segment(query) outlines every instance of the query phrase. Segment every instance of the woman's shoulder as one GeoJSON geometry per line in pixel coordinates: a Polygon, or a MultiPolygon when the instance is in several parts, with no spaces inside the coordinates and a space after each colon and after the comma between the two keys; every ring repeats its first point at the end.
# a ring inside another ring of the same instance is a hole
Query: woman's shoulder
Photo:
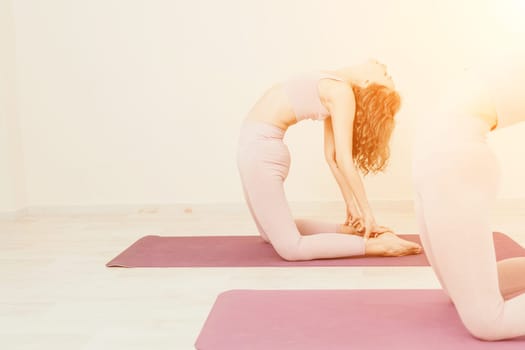
{"type": "Polygon", "coordinates": [[[353,91],[351,86],[344,78],[330,72],[321,72],[318,84],[318,88],[320,97],[325,99],[332,98],[337,99],[346,98],[350,99],[353,98],[353,91]]]}

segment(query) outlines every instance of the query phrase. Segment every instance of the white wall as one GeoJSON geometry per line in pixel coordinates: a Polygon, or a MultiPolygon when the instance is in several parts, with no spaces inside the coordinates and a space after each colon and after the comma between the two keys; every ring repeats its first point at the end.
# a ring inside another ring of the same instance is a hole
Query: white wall
{"type": "Polygon", "coordinates": [[[0,3],[0,213],[15,212],[24,207],[24,187],[23,160],[20,141],[20,132],[18,124],[16,105],[15,56],[15,39],[13,14],[10,0],[2,0],[0,3]]]}
{"type": "MultiPolygon", "coordinates": [[[[14,4],[16,30],[18,105],[26,163],[28,205],[105,205],[157,203],[242,201],[242,197],[235,161],[236,143],[241,120],[259,95],[272,83],[299,71],[337,68],[373,56],[387,63],[405,99],[393,140],[391,166],[387,173],[365,180],[370,199],[412,199],[410,160],[414,119],[426,112],[433,98],[446,85],[447,77],[501,42],[501,38],[514,28],[502,27],[508,16],[525,10],[511,0],[507,9],[499,5],[505,1],[373,0],[369,1],[305,0],[221,0],[172,1],[168,0],[18,0],[14,4]]],[[[306,122],[290,130],[287,139],[292,155],[292,168],[287,185],[289,200],[298,201],[339,200],[340,196],[322,157],[322,124],[306,122]]],[[[496,149],[501,153],[521,140],[523,130],[515,129],[493,137],[496,149]]],[[[504,196],[525,197],[525,187],[517,175],[506,177],[502,186],[504,196]]],[[[521,174],[513,162],[503,157],[504,172],[521,174]]]]}

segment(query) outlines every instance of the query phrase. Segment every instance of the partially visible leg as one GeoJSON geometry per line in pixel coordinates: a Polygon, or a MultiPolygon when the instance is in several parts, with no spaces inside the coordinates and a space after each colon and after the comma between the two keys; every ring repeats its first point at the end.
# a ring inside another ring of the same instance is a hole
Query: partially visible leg
{"type": "Polygon", "coordinates": [[[499,288],[505,300],[510,299],[518,295],[525,293],[525,257],[518,257],[516,258],[506,259],[498,262],[499,288]]]}
{"type": "MultiPolygon", "coordinates": [[[[350,225],[338,224],[331,222],[322,221],[307,219],[295,219],[295,223],[301,235],[307,235],[327,233],[340,233],[357,235],[359,236],[363,236],[363,233],[358,231],[354,227],[350,225]]],[[[379,230],[370,236],[375,237],[388,232],[393,233],[393,231],[386,227],[380,226],[379,230]]]]}
{"type": "Polygon", "coordinates": [[[428,230],[425,222],[423,205],[420,194],[416,190],[415,205],[415,211],[416,215],[419,234],[424,251],[427,258],[435,274],[445,293],[448,295],[442,277],[435,260],[433,251],[428,238],[428,230]]]}
{"type": "Polygon", "coordinates": [[[241,175],[242,186],[245,199],[247,205],[251,215],[255,223],[260,236],[265,242],[269,243],[269,240],[266,234],[262,229],[262,228],[253,211],[252,205],[251,204],[251,200],[246,190],[246,186],[245,185],[241,175]]]}
{"type": "Polygon", "coordinates": [[[253,212],[261,227],[262,231],[266,233],[268,238],[279,255],[286,260],[307,260],[323,258],[331,258],[364,255],[365,251],[364,240],[360,237],[335,233],[329,233],[318,235],[301,236],[296,226],[284,193],[283,183],[287,176],[290,162],[288,150],[282,142],[268,142],[260,141],[245,146],[253,147],[257,150],[249,153],[247,157],[240,157],[240,169],[245,183],[247,194],[251,201],[253,212]]]}
{"type": "MultiPolygon", "coordinates": [[[[525,97],[523,89],[525,85],[525,50],[523,45],[515,48],[499,50],[493,53],[493,58],[488,66],[483,67],[481,72],[488,77],[488,84],[497,113],[501,123],[506,124],[510,124],[525,120],[525,97]]],[[[498,262],[498,268],[500,288],[505,299],[514,295],[525,292],[525,258],[517,258],[498,262]]]]}
{"type": "Polygon", "coordinates": [[[340,224],[337,224],[328,222],[306,219],[296,219],[295,223],[301,235],[309,235],[321,233],[341,233],[340,224]]]}
{"type": "Polygon", "coordinates": [[[252,125],[243,124],[241,128],[241,132],[239,140],[237,155],[237,165],[242,186],[244,198],[250,213],[255,223],[257,229],[261,238],[266,242],[270,242],[266,234],[263,230],[253,210],[250,197],[247,190],[246,186],[247,179],[245,178],[245,174],[242,170],[243,164],[245,160],[250,158],[253,151],[248,143],[245,142],[248,140],[252,140],[258,136],[253,133],[252,125]]]}
{"type": "Polygon", "coordinates": [[[466,328],[475,336],[484,340],[498,340],[525,335],[525,294],[505,301],[500,291],[492,231],[488,221],[491,207],[495,200],[498,177],[497,164],[492,154],[485,147],[458,149],[453,152],[435,155],[422,164],[423,169],[419,170],[418,188],[424,210],[424,221],[427,231],[426,245],[432,253],[434,267],[440,274],[444,286],[448,292],[466,328]]]}

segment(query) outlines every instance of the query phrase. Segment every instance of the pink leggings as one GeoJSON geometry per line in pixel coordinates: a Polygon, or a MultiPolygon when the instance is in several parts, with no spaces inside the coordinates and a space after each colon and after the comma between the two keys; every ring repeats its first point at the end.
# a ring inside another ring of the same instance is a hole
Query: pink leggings
{"type": "Polygon", "coordinates": [[[339,233],[337,224],[317,222],[308,220],[294,220],[284,193],[284,182],[288,174],[290,163],[290,155],[287,147],[283,141],[285,131],[268,123],[253,121],[245,121],[241,129],[238,153],[238,165],[246,202],[260,234],[263,239],[271,243],[278,254],[285,260],[306,260],[364,255],[365,251],[364,241],[361,237],[339,233]]]}
{"type": "MultiPolygon", "coordinates": [[[[489,220],[492,206],[496,199],[499,176],[499,169],[497,160],[485,142],[470,140],[439,150],[438,147],[422,156],[417,157],[414,163],[414,177],[416,188],[416,211],[421,238],[425,251],[442,286],[453,302],[465,326],[475,337],[485,340],[497,340],[525,335],[525,293],[505,301],[510,296],[525,292],[525,258],[516,258],[496,263],[491,226],[489,220]]],[[[447,142],[440,137],[443,145],[447,142]]],[[[426,144],[433,141],[427,139],[426,144]]]]}

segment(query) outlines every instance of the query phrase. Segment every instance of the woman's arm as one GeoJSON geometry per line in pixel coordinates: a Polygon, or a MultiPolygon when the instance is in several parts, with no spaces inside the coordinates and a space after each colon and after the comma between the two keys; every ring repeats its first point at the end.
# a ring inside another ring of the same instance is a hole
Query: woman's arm
{"type": "MultiPolygon", "coordinates": [[[[325,80],[323,86],[323,92],[324,102],[331,115],[331,126],[335,151],[335,159],[336,165],[344,178],[343,186],[350,188],[342,191],[344,197],[346,192],[350,191],[353,195],[358,206],[364,221],[365,227],[364,237],[368,238],[372,230],[376,225],[375,220],[368,202],[363,184],[354,163],[352,156],[353,126],[355,111],[355,98],[352,90],[350,86],[343,82],[332,80],[325,80]]],[[[350,200],[345,197],[347,207],[352,204],[350,200]]]]}
{"type": "Polygon", "coordinates": [[[326,160],[343,196],[346,205],[347,215],[345,223],[347,225],[353,225],[355,220],[359,219],[361,216],[356,206],[355,207],[354,196],[350,186],[340,170],[337,166],[333,132],[331,119],[327,118],[324,122],[324,154],[326,160]]]}

